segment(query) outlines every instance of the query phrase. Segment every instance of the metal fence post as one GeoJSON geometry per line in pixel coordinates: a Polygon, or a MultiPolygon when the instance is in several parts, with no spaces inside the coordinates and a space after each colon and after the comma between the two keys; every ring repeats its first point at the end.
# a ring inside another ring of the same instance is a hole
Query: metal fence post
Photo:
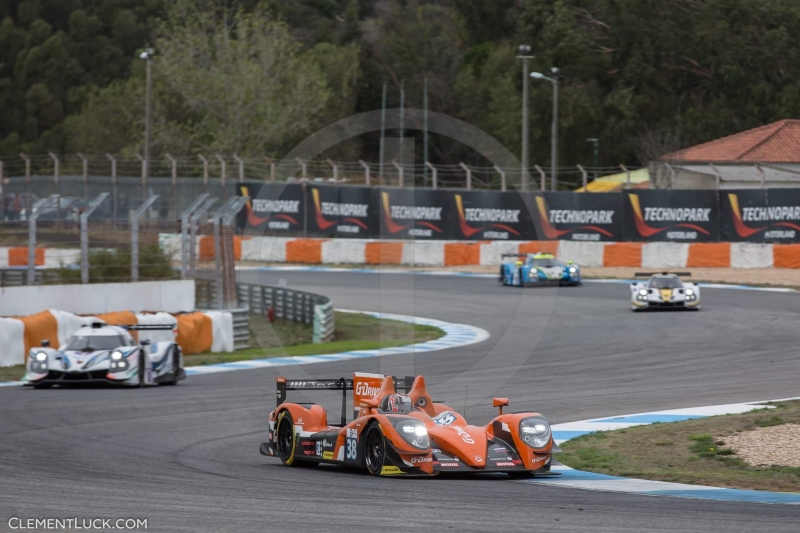
{"type": "Polygon", "coordinates": [[[577,167],[580,171],[582,175],[582,183],[583,191],[581,192],[587,192],[587,188],[588,182],[587,172],[582,165],[578,164],[577,167]]]}
{"type": "Polygon", "coordinates": [[[275,182],[275,164],[272,158],[268,157],[265,158],[269,165],[270,170],[269,175],[269,181],[271,182],[275,182]]]}
{"type": "Polygon", "coordinates": [[[89,259],[88,255],[89,251],[88,236],[88,219],[91,214],[110,194],[105,192],[99,195],[89,204],[80,216],[80,229],[81,251],[81,280],[83,284],[89,283],[89,259]]]}
{"type": "Polygon", "coordinates": [[[208,198],[195,212],[190,219],[190,237],[188,245],[189,249],[189,278],[194,280],[196,268],[196,250],[198,223],[200,219],[213,205],[217,200],[214,198],[208,198]]]}
{"type": "Polygon", "coordinates": [[[88,203],[88,161],[86,157],[80,153],[76,154],[82,161],[82,165],[84,193],[84,201],[88,203]]]}
{"type": "Polygon", "coordinates": [[[673,167],[669,164],[665,162],[665,166],[666,166],[670,173],[670,189],[674,189],[675,183],[675,171],[673,167]]]}
{"type": "Polygon", "coordinates": [[[231,201],[229,206],[224,209],[220,218],[221,224],[220,232],[220,237],[224,237],[221,242],[222,292],[223,307],[227,309],[236,307],[238,303],[238,295],[236,286],[235,271],[235,263],[234,240],[233,222],[236,215],[244,206],[249,197],[236,197],[231,201]]]}
{"type": "Polygon", "coordinates": [[[106,156],[111,162],[112,167],[111,168],[112,196],[112,204],[113,218],[115,227],[117,222],[118,216],[118,206],[117,183],[117,161],[112,155],[107,153],[106,156]]]}
{"type": "Polygon", "coordinates": [[[630,173],[629,169],[623,164],[622,164],[618,166],[626,173],[626,189],[631,189],[630,173]]]}
{"type": "Polygon", "coordinates": [[[202,161],[203,165],[203,176],[204,192],[208,193],[209,177],[209,164],[207,159],[202,155],[198,154],[198,158],[202,161]]]}
{"type": "Polygon", "coordinates": [[[399,175],[399,187],[403,187],[404,185],[404,174],[403,167],[395,161],[392,161],[392,165],[396,168],[397,168],[399,175]]]}
{"type": "Polygon", "coordinates": [[[303,161],[300,157],[296,157],[295,160],[300,164],[301,168],[301,176],[304,180],[305,179],[307,178],[307,166],[304,160],[303,161]]]}
{"type": "Polygon", "coordinates": [[[20,157],[24,160],[25,164],[26,197],[26,214],[30,217],[32,209],[31,194],[31,169],[30,160],[25,153],[20,153],[20,157]]]}
{"type": "Polygon", "coordinates": [[[136,156],[141,162],[141,176],[142,198],[143,203],[146,199],[147,171],[147,159],[138,154],[136,156]]]}
{"type": "Polygon", "coordinates": [[[29,225],[28,246],[28,258],[27,285],[33,285],[35,281],[36,245],[36,229],[39,213],[49,208],[53,203],[58,201],[58,195],[52,195],[35,210],[31,210],[27,212],[29,225]]]}
{"type": "Polygon", "coordinates": [[[54,152],[49,152],[48,155],[53,160],[54,164],[54,177],[55,193],[57,197],[56,210],[56,227],[60,226],[61,215],[60,208],[61,203],[60,200],[60,183],[59,185],[60,177],[60,162],[58,157],[54,152]]]}
{"type": "Polygon", "coordinates": [[[431,170],[432,174],[432,188],[437,190],[438,186],[438,182],[437,171],[436,167],[429,162],[426,162],[425,165],[431,170]]]}
{"type": "Polygon", "coordinates": [[[365,184],[366,186],[370,186],[370,168],[368,164],[364,161],[363,160],[359,160],[359,162],[365,170],[365,184]]]}
{"type": "Polygon", "coordinates": [[[336,164],[330,159],[326,159],[326,162],[332,167],[333,171],[333,177],[334,183],[338,183],[338,168],[336,164]]]}
{"type": "Polygon", "coordinates": [[[0,224],[5,220],[5,213],[4,209],[5,205],[5,193],[3,185],[4,180],[3,171],[3,163],[0,159],[0,224]]]}
{"type": "Polygon", "coordinates": [[[171,164],[171,176],[172,196],[173,212],[176,216],[179,211],[177,192],[177,160],[168,153],[165,156],[171,164]]]}
{"type": "Polygon", "coordinates": [[[495,165],[493,168],[500,174],[501,178],[501,191],[506,191],[506,173],[499,167],[495,165]]]}
{"type": "Polygon", "coordinates": [[[238,182],[240,183],[244,182],[244,161],[236,154],[233,155],[234,160],[238,163],[238,182]]]}
{"type": "Polygon", "coordinates": [[[216,159],[220,162],[221,168],[221,180],[220,184],[222,191],[222,195],[223,199],[227,199],[226,174],[226,163],[224,158],[220,155],[216,153],[216,159]]]}
{"type": "Polygon", "coordinates": [[[766,179],[765,172],[761,166],[758,162],[755,166],[756,166],[756,168],[760,174],[761,178],[761,187],[763,190],[766,186],[766,179]]]}
{"type": "Polygon", "coordinates": [[[182,212],[181,217],[181,279],[187,279],[189,260],[189,234],[190,218],[195,210],[204,202],[209,195],[207,193],[199,195],[187,209],[182,212]]]}
{"type": "Polygon", "coordinates": [[[546,177],[544,172],[539,165],[534,165],[534,167],[538,172],[540,176],[541,191],[544,192],[546,188],[546,177]]]}
{"type": "Polygon", "coordinates": [[[472,188],[472,173],[470,168],[466,166],[462,161],[459,165],[465,172],[466,174],[466,186],[467,190],[471,190],[472,188]]]}
{"type": "Polygon", "coordinates": [[[131,280],[136,283],[139,279],[139,228],[138,223],[139,219],[159,197],[159,195],[152,195],[130,215],[131,235],[131,280]]]}

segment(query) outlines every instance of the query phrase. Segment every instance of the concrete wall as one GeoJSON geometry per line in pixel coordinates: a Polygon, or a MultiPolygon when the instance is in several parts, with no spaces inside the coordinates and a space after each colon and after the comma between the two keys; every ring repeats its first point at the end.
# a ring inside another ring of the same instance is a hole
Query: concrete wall
{"type": "Polygon", "coordinates": [[[21,316],[34,314],[49,309],[58,309],[78,314],[94,314],[125,310],[134,312],[159,310],[171,313],[195,310],[195,285],[193,280],[177,280],[175,281],[163,281],[127,283],[25,286],[0,288],[0,316],[21,316]]]}

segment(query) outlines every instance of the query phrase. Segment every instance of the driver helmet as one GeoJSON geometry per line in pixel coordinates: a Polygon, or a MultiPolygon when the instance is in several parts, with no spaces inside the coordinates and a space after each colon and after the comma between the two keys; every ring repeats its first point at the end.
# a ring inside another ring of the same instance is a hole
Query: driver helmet
{"type": "Polygon", "coordinates": [[[385,407],[383,411],[403,414],[407,414],[411,412],[413,408],[413,402],[409,396],[401,394],[390,394],[385,400],[385,407]]]}

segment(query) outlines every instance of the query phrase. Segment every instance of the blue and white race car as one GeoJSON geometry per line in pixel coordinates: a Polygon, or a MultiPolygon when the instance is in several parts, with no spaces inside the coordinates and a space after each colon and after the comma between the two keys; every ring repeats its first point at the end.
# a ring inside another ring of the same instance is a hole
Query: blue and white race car
{"type": "Polygon", "coordinates": [[[532,286],[546,284],[571,285],[575,286],[581,284],[581,278],[580,267],[571,261],[563,262],[558,260],[554,255],[547,253],[508,253],[502,254],[502,258],[511,257],[518,258],[512,262],[503,262],[500,267],[500,273],[499,282],[504,285],[517,286],[532,286]]]}
{"type": "Polygon", "coordinates": [[[57,349],[51,348],[48,340],[43,341],[42,346],[30,349],[24,383],[35,388],[48,388],[54,385],[100,383],[139,387],[164,384],[173,385],[185,378],[181,347],[174,341],[151,342],[145,339],[137,343],[129,331],[166,330],[174,331],[176,325],[109,325],[102,322],[94,322],[82,327],[72,335],[64,346],[57,349]]]}

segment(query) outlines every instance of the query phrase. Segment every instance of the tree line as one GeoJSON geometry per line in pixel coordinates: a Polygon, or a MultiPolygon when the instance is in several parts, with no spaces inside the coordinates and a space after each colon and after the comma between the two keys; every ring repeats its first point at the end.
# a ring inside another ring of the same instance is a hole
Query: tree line
{"type": "MultiPolygon", "coordinates": [[[[645,164],[662,153],[800,114],[800,5],[796,0],[46,0],[2,0],[0,8],[0,156],[29,152],[142,154],[144,139],[145,64],[137,55],[145,47],[154,47],[152,153],[222,153],[279,157],[320,127],[355,113],[380,109],[382,86],[387,83],[388,107],[398,107],[401,82],[405,89],[407,107],[421,108],[427,78],[430,110],[456,117],[484,130],[518,155],[521,146],[522,68],[516,46],[531,45],[531,70],[548,73],[558,66],[560,87],[560,165],[592,164],[591,138],[600,138],[600,164],[645,164]]],[[[545,81],[530,79],[530,162],[549,166],[552,86],[545,81]]],[[[379,136],[372,133],[339,145],[326,156],[341,160],[377,160],[379,136]]],[[[431,135],[430,160],[439,163],[487,163],[450,139],[431,135]]],[[[422,145],[421,132],[408,130],[418,148],[422,145]]]]}

